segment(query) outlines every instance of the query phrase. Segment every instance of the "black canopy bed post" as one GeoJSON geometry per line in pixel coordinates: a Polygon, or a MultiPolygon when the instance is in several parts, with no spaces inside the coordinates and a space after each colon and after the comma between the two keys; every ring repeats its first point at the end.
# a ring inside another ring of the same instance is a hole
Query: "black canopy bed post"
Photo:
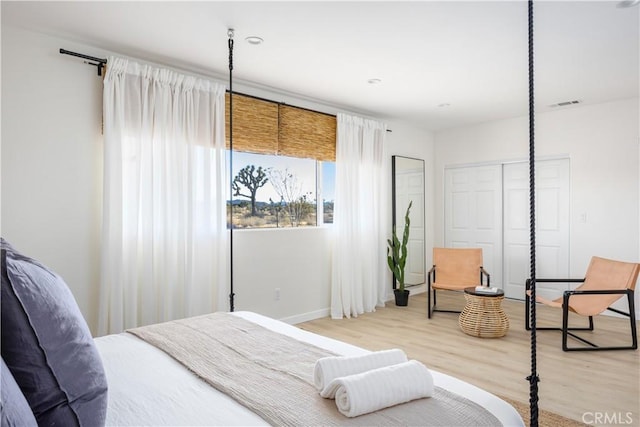
{"type": "Polygon", "coordinates": [[[534,108],[534,73],[533,28],[533,0],[528,0],[528,63],[529,93],[529,168],[530,224],[530,290],[531,294],[530,303],[530,318],[525,321],[530,321],[531,353],[531,374],[527,378],[530,384],[530,427],[538,427],[538,386],[539,378],[537,374],[536,347],[536,249],[535,220],[535,179],[534,108]]]}
{"type": "Polygon", "coordinates": [[[230,312],[234,312],[234,296],[235,298],[233,283],[233,187],[233,170],[232,166],[233,162],[233,63],[234,29],[228,29],[229,75],[229,156],[229,234],[230,238],[229,245],[229,258],[230,274],[229,272],[230,287],[229,300],[230,312]]]}

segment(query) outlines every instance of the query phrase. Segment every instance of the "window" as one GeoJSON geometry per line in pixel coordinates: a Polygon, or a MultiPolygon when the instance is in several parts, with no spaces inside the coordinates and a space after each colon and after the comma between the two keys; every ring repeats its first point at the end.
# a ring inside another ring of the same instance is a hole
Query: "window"
{"type": "Polygon", "coordinates": [[[320,192],[321,196],[323,211],[323,224],[332,224],[333,222],[334,205],[335,195],[335,162],[325,162],[327,161],[321,163],[321,180],[322,184],[320,192]]]}
{"type": "MultiPolygon", "coordinates": [[[[321,113],[242,95],[234,94],[232,173],[227,179],[228,222],[233,221],[233,228],[274,228],[314,226],[333,222],[333,212],[335,172],[335,117],[321,113]]],[[[227,104],[227,130],[229,122],[227,104]]]]}
{"type": "MultiPolygon", "coordinates": [[[[228,185],[227,193],[233,191],[233,228],[274,228],[312,226],[333,223],[335,163],[284,156],[263,155],[250,153],[233,152],[233,162],[232,183],[228,185]]],[[[226,200],[230,200],[228,193],[226,200]]]]}

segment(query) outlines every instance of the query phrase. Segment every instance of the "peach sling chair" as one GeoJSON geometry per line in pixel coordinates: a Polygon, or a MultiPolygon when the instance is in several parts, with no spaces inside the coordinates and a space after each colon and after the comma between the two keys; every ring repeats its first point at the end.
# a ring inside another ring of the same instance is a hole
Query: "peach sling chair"
{"type": "Polygon", "coordinates": [[[436,304],[436,290],[460,291],[468,287],[473,287],[484,284],[485,275],[487,279],[487,286],[490,286],[490,275],[483,269],[483,254],[481,248],[433,248],[433,266],[428,273],[428,287],[427,291],[428,307],[428,317],[430,319],[433,311],[460,313],[460,311],[450,310],[439,310],[435,308],[436,304]],[[432,290],[433,292],[433,307],[431,303],[432,290]]]}
{"type": "MultiPolygon", "coordinates": [[[[536,327],[537,330],[562,330],[562,347],[564,351],[610,350],[637,349],[637,341],[635,311],[634,306],[634,291],[640,268],[640,264],[611,260],[593,256],[584,279],[536,279],[536,283],[570,282],[583,283],[574,290],[565,290],[562,297],[551,301],[536,295],[536,301],[554,307],[562,309],[562,327],[536,327]],[[630,321],[632,346],[617,346],[601,347],[571,332],[576,330],[585,331],[594,331],[593,316],[600,314],[606,310],[629,317],[630,321]],[[568,328],[568,321],[569,311],[589,318],[589,327],[577,328],[568,328]],[[626,294],[630,311],[627,313],[609,306],[626,294]],[[588,345],[588,347],[567,347],[568,335],[588,345]]],[[[529,314],[530,308],[530,280],[526,280],[526,302],[525,306],[526,324],[526,329],[530,330],[529,314]]]]}

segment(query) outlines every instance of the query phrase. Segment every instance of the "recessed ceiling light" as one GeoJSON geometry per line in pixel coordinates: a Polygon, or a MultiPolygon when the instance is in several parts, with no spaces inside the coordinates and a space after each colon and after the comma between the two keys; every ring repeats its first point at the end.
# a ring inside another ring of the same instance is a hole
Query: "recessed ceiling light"
{"type": "Polygon", "coordinates": [[[264,40],[260,37],[256,36],[248,36],[250,37],[246,37],[245,40],[246,42],[252,45],[258,45],[262,44],[264,40]]]}
{"type": "Polygon", "coordinates": [[[382,80],[378,78],[370,78],[372,79],[368,79],[367,82],[368,83],[372,85],[374,85],[378,84],[382,82],[382,80]]]}

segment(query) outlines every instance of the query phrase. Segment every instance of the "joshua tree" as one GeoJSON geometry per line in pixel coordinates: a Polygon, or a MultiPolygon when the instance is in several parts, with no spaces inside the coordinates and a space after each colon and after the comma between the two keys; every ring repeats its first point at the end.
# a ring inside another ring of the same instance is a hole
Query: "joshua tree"
{"type": "Polygon", "coordinates": [[[257,190],[268,182],[267,173],[268,170],[264,169],[260,166],[256,169],[255,165],[248,165],[241,169],[233,180],[232,185],[234,192],[233,196],[247,197],[251,203],[251,216],[257,216],[256,201],[256,196],[257,190]],[[249,192],[249,194],[242,194],[240,185],[244,186],[249,192]]]}

